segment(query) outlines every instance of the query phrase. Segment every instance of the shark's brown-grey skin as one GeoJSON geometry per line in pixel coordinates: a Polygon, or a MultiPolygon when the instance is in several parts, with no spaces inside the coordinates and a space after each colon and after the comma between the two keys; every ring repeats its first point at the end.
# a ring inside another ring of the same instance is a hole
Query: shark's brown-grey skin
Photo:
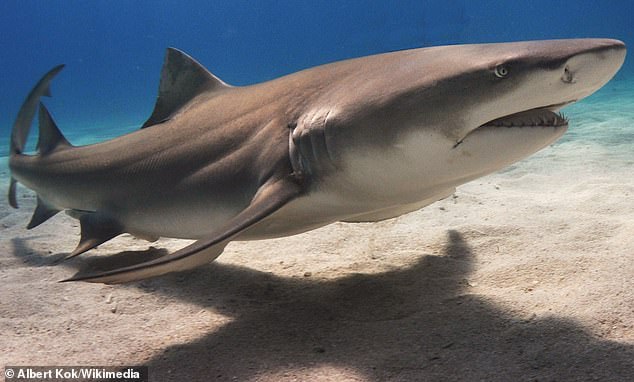
{"type": "Polygon", "coordinates": [[[73,279],[111,283],[124,282],[191,268],[217,258],[229,241],[287,236],[338,221],[377,221],[410,212],[451,194],[458,185],[507,166],[547,146],[563,134],[569,124],[556,112],[562,107],[587,96],[603,86],[619,69],[625,57],[625,46],[621,41],[605,39],[577,39],[510,43],[444,46],[401,51],[338,62],[309,69],[264,83],[242,87],[226,85],[181,51],[168,48],[154,111],[141,130],[109,141],[75,148],[65,140],[44,106],[40,106],[38,154],[26,155],[23,149],[40,96],[47,95],[50,80],[62,67],[53,68],[35,87],[18,114],[11,140],[10,166],[13,180],[8,200],[15,206],[15,180],[37,192],[39,202],[28,228],[36,227],[62,209],[81,221],[81,240],[72,257],[125,232],[153,240],[159,236],[198,239],[194,243],[174,253],[141,264],[73,279]]]}

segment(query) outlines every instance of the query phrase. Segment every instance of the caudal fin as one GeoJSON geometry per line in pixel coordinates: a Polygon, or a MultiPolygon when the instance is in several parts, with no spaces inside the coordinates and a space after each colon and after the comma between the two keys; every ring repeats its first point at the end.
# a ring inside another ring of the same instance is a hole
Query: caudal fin
{"type": "MultiPolygon", "coordinates": [[[[19,111],[13,126],[10,142],[10,156],[19,155],[23,153],[30,130],[32,122],[40,102],[41,97],[46,96],[50,96],[50,81],[63,69],[64,65],[58,65],[45,74],[34,87],[26,98],[19,111]]],[[[17,208],[16,187],[17,181],[11,176],[8,198],[9,203],[13,208],[17,208]]]]}
{"type": "Polygon", "coordinates": [[[45,74],[38,82],[31,91],[25,100],[20,109],[16,118],[12,131],[10,145],[10,155],[19,154],[23,152],[37,108],[40,102],[40,98],[44,96],[51,97],[50,88],[50,83],[55,76],[63,69],[64,65],[58,65],[45,74]]]}

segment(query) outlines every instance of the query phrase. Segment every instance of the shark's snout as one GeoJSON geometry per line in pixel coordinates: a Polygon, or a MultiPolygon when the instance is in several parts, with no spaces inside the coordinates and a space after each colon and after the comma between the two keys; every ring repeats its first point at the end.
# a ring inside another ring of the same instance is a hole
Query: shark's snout
{"type": "Polygon", "coordinates": [[[578,100],[588,96],[601,87],[611,79],[621,67],[625,59],[626,53],[626,46],[622,41],[616,40],[590,40],[587,47],[581,49],[570,56],[561,70],[561,74],[560,78],[561,82],[568,85],[575,90],[570,96],[571,100],[578,100]]]}

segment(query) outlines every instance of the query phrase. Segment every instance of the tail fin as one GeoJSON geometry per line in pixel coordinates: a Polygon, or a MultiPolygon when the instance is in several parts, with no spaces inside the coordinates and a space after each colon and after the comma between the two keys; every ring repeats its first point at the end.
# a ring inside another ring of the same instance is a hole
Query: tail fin
{"type": "MultiPolygon", "coordinates": [[[[71,146],[70,144],[58,129],[50,114],[43,104],[40,102],[39,113],[39,136],[37,148],[39,155],[44,156],[55,150],[71,146]]],[[[31,229],[41,224],[57,214],[60,210],[49,205],[38,196],[37,201],[37,206],[32,217],[26,229],[31,229]]],[[[10,198],[15,198],[15,195],[10,194],[10,198]]],[[[16,181],[12,179],[12,185],[16,181]]]]}
{"type": "MultiPolygon", "coordinates": [[[[34,116],[38,106],[41,97],[51,95],[50,90],[50,81],[63,69],[64,65],[58,65],[45,74],[39,81],[31,91],[25,100],[17,115],[13,128],[10,141],[10,156],[21,154],[24,150],[34,116]]],[[[17,208],[16,189],[16,180],[11,176],[8,198],[9,203],[13,208],[17,208]]]]}
{"type": "Polygon", "coordinates": [[[34,87],[28,95],[19,111],[13,127],[10,144],[10,155],[19,154],[23,151],[31,126],[35,113],[40,102],[40,98],[44,96],[51,97],[50,88],[50,83],[54,76],[63,69],[64,65],[58,65],[45,74],[34,87]]]}

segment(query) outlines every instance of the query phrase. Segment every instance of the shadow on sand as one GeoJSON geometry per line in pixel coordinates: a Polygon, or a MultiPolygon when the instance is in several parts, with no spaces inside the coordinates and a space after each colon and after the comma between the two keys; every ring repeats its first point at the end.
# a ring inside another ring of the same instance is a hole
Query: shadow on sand
{"type": "MultiPolygon", "coordinates": [[[[137,287],[214,309],[232,318],[230,322],[194,342],[169,347],[147,363],[152,381],[176,381],[255,380],[274,373],[280,380],[346,380],[342,377],[315,373],[315,369],[323,366],[369,381],[510,381],[550,381],[575,380],[627,381],[634,377],[634,346],[598,339],[574,321],[553,317],[544,319],[524,318],[480,295],[471,294],[465,280],[473,270],[471,249],[458,232],[450,231],[443,256],[423,256],[412,267],[374,275],[354,275],[334,280],[315,280],[311,278],[284,278],[246,268],[215,263],[197,270],[132,284],[137,287]]],[[[15,241],[16,256],[26,253],[24,242],[15,241]]],[[[89,259],[83,261],[82,268],[93,268],[95,263],[89,259]]],[[[157,252],[147,251],[139,257],[155,256],[157,252]]]]}

